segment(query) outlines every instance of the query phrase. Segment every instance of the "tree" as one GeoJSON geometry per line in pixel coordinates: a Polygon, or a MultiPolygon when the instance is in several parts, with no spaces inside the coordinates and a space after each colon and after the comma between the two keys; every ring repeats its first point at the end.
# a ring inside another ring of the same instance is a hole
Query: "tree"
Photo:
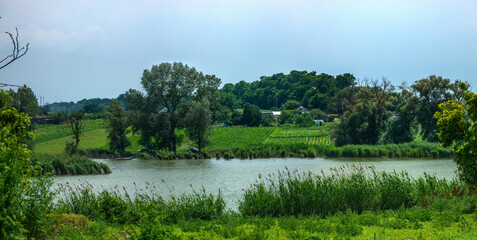
{"type": "Polygon", "coordinates": [[[298,101],[294,100],[290,100],[286,102],[282,105],[282,109],[285,110],[293,110],[297,109],[300,105],[300,103],[298,101]]]}
{"type": "Polygon", "coordinates": [[[85,126],[85,122],[83,118],[85,114],[81,111],[77,112],[75,112],[70,114],[68,117],[68,122],[72,130],[75,141],[74,145],[69,144],[68,140],[66,149],[68,150],[75,151],[77,148],[79,144],[81,135],[84,127],[85,126]]]}
{"type": "Polygon", "coordinates": [[[90,103],[86,104],[83,108],[83,111],[86,113],[98,113],[102,111],[101,106],[99,104],[95,103],[90,103]]]}
{"type": "Polygon", "coordinates": [[[107,124],[108,134],[107,139],[108,137],[109,147],[111,151],[119,151],[120,153],[124,152],[125,148],[131,144],[126,135],[127,134],[127,130],[129,126],[127,113],[124,108],[123,104],[116,99],[112,99],[109,106],[105,108],[105,120],[107,124]]]}
{"type": "Polygon", "coordinates": [[[340,122],[336,127],[334,135],[336,139],[334,143],[338,146],[349,144],[377,144],[380,137],[386,127],[387,120],[390,116],[390,109],[395,99],[393,95],[394,88],[390,81],[383,78],[382,82],[376,81],[372,81],[370,86],[362,87],[357,91],[356,104],[353,106],[345,113],[340,122]]]}
{"type": "Polygon", "coordinates": [[[442,142],[443,147],[453,146],[454,152],[454,162],[457,163],[459,176],[462,180],[470,184],[475,187],[477,187],[477,94],[467,91],[467,86],[464,84],[460,84],[463,91],[464,89],[464,102],[452,100],[439,104],[439,111],[434,114],[434,118],[437,119],[437,125],[439,129],[438,137],[442,142]]]}
{"type": "Polygon", "coordinates": [[[279,117],[279,123],[282,124],[293,123],[294,119],[294,111],[292,110],[282,110],[279,117]]]}
{"type": "Polygon", "coordinates": [[[252,104],[246,103],[243,110],[242,120],[242,124],[252,127],[259,127],[262,121],[262,116],[260,108],[257,106],[252,104]]]}
{"type": "MultiPolygon", "coordinates": [[[[462,82],[457,80],[451,83],[449,79],[438,76],[432,75],[427,78],[416,81],[411,87],[415,97],[417,98],[416,114],[416,118],[422,128],[423,138],[428,141],[438,141],[437,132],[438,134],[437,121],[433,116],[435,112],[439,110],[438,105],[449,100],[462,100],[463,93],[459,86],[462,82]]],[[[466,82],[462,84],[468,85],[466,82]]]]}
{"type": "MultiPolygon", "coordinates": [[[[0,69],[2,69],[26,54],[29,48],[29,43],[27,43],[25,47],[20,47],[19,36],[18,30],[16,27],[16,33],[15,37],[12,33],[8,32],[5,32],[10,38],[12,42],[13,46],[13,48],[12,53],[0,60],[0,69]]],[[[0,84],[1,85],[6,85],[4,84],[0,84]]]]}
{"type": "Polygon", "coordinates": [[[199,102],[194,101],[189,104],[187,114],[185,118],[186,133],[191,140],[196,142],[196,143],[200,152],[209,142],[209,137],[212,132],[212,118],[211,113],[209,109],[209,102],[205,99],[199,102]]]}
{"type": "Polygon", "coordinates": [[[136,90],[129,90],[126,94],[126,98],[131,111],[132,119],[143,120],[143,122],[132,122],[133,129],[141,132],[143,142],[150,146],[161,147],[165,147],[175,152],[179,140],[174,131],[180,127],[181,119],[184,117],[179,109],[186,103],[192,100],[199,101],[202,99],[207,99],[211,105],[217,106],[218,98],[216,92],[220,84],[221,80],[213,75],[205,75],[195,69],[181,63],[164,63],[152,66],[151,70],[144,70],[141,83],[145,91],[145,95],[136,90]],[[164,134],[158,135],[149,131],[154,128],[164,134]]]}
{"type": "Polygon", "coordinates": [[[13,100],[9,102],[9,108],[16,108],[19,112],[23,112],[28,114],[32,118],[36,116],[41,110],[38,103],[37,99],[32,89],[24,85],[23,87],[19,87],[16,92],[14,90],[10,89],[8,92],[10,96],[13,100]]]}
{"type": "Polygon", "coordinates": [[[308,115],[300,114],[300,115],[296,117],[295,122],[296,125],[300,127],[312,127],[314,123],[314,121],[312,117],[308,115]]]}

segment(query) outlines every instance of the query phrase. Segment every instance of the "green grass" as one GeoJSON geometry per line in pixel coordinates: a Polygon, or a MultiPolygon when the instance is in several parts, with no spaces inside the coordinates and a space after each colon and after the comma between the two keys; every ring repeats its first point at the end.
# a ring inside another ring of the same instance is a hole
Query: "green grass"
{"type": "MultiPolygon", "coordinates": [[[[81,149],[92,148],[105,148],[106,150],[107,144],[107,134],[105,129],[98,129],[96,130],[88,131],[83,133],[80,138],[80,142],[78,147],[81,149]]],[[[64,152],[66,139],[67,140],[73,141],[72,135],[68,135],[68,136],[55,139],[35,144],[35,152],[50,153],[59,153],[64,152]]]]}
{"type": "MultiPolygon", "coordinates": [[[[35,136],[35,144],[41,143],[60,138],[66,137],[72,135],[72,131],[68,124],[64,124],[60,125],[48,124],[38,124],[33,132],[35,136]]],[[[86,132],[99,129],[105,129],[104,119],[97,119],[95,120],[87,120],[83,131],[86,132]]]]}

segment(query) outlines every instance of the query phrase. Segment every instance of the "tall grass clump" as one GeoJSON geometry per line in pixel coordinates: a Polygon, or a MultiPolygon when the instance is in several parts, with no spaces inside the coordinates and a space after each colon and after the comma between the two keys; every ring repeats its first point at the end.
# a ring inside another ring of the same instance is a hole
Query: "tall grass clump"
{"type": "Polygon", "coordinates": [[[97,174],[107,174],[111,173],[110,168],[105,164],[96,162],[88,158],[80,156],[70,156],[66,154],[56,154],[40,153],[36,153],[31,156],[32,163],[38,163],[41,168],[43,173],[50,173],[54,175],[74,175],[97,174]]]}
{"type": "Polygon", "coordinates": [[[452,195],[452,191],[459,188],[465,195],[470,192],[459,182],[440,180],[433,176],[427,175],[416,180],[409,177],[406,172],[377,172],[373,166],[365,167],[353,164],[338,168],[333,168],[330,175],[326,175],[323,171],[318,175],[308,172],[299,173],[297,170],[291,171],[287,169],[277,173],[269,174],[266,178],[259,174],[259,179],[250,188],[246,190],[239,205],[239,210],[242,215],[247,216],[275,217],[282,216],[316,216],[323,217],[346,211],[361,213],[366,211],[387,210],[393,210],[420,205],[431,202],[435,196],[452,195]]]}
{"type": "Polygon", "coordinates": [[[202,219],[207,220],[215,219],[221,217],[224,213],[225,203],[221,195],[215,196],[206,193],[204,189],[192,194],[184,194],[178,197],[172,196],[170,200],[164,200],[158,193],[154,185],[146,182],[146,187],[147,191],[137,190],[134,194],[130,195],[123,186],[122,189],[117,186],[111,190],[96,191],[91,184],[85,182],[79,185],[73,185],[68,183],[59,185],[59,196],[55,211],[58,213],[73,214],[80,214],[85,216],[91,220],[99,220],[111,223],[128,224],[134,224],[139,222],[144,218],[159,218],[164,222],[176,222],[180,220],[202,219]]]}

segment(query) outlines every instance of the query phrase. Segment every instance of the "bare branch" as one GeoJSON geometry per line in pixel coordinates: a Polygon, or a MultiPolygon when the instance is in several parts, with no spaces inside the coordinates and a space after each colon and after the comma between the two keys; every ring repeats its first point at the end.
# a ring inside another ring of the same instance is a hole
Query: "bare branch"
{"type": "Polygon", "coordinates": [[[15,37],[9,32],[5,32],[10,38],[12,42],[13,46],[12,54],[7,56],[0,61],[0,64],[4,65],[0,65],[0,69],[1,69],[7,66],[16,60],[20,58],[25,55],[28,51],[29,47],[29,43],[27,43],[25,47],[20,47],[18,30],[16,27],[16,33],[15,37]],[[6,63],[2,63],[6,61],[8,61],[6,63]]]}

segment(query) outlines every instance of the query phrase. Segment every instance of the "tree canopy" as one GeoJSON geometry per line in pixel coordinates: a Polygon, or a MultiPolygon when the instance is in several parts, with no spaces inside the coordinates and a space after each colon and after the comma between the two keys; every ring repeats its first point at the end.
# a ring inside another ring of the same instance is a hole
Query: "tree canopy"
{"type": "Polygon", "coordinates": [[[158,65],[153,65],[151,70],[144,70],[141,80],[145,93],[132,89],[126,93],[126,98],[131,112],[133,131],[141,131],[141,142],[147,146],[157,149],[166,148],[176,152],[176,145],[180,142],[174,131],[181,126],[184,116],[179,109],[188,101],[199,101],[203,99],[208,99],[213,107],[218,100],[216,92],[220,84],[221,80],[213,75],[205,75],[194,68],[184,64],[175,62],[176,63],[162,63],[158,65]]]}
{"type": "Polygon", "coordinates": [[[475,187],[477,187],[477,94],[467,91],[466,92],[467,87],[465,84],[461,84],[461,89],[465,90],[464,92],[464,102],[452,100],[439,104],[439,111],[434,114],[434,118],[437,119],[437,125],[439,128],[438,136],[442,142],[442,146],[453,146],[454,150],[454,160],[457,165],[460,178],[475,187]]]}

